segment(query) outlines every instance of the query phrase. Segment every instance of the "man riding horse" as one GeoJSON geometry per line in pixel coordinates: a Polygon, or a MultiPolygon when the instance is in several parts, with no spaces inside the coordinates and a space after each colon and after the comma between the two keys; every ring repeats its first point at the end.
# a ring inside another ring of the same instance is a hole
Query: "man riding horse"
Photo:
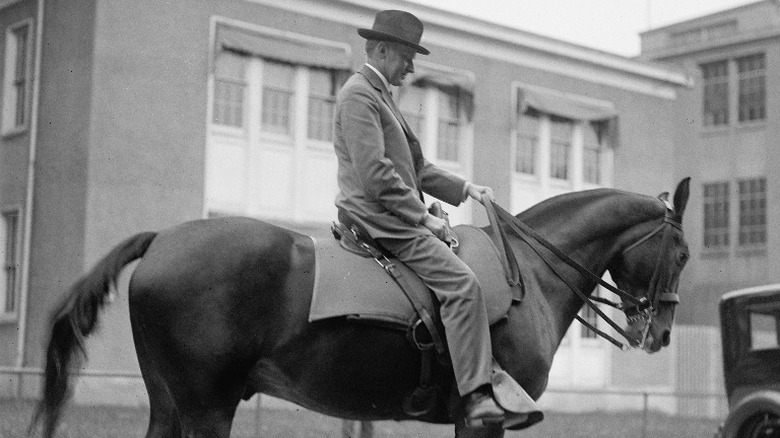
{"type": "Polygon", "coordinates": [[[503,422],[507,413],[494,401],[491,389],[492,347],[485,303],[475,273],[447,246],[448,233],[445,221],[427,212],[421,192],[427,193],[453,205],[458,205],[469,197],[485,203],[493,200],[492,188],[474,184],[439,168],[425,159],[418,141],[392,99],[390,85],[400,86],[407,74],[415,72],[413,63],[416,53],[426,55],[430,52],[419,44],[423,29],[423,23],[411,13],[395,10],[377,12],[372,29],[360,28],[357,33],[366,39],[365,47],[367,58],[365,65],[348,80],[337,96],[334,125],[334,144],[338,162],[338,184],[340,191],[335,201],[341,219],[361,228],[381,246],[413,270],[434,293],[441,304],[440,313],[467,425],[475,426],[503,422]]]}

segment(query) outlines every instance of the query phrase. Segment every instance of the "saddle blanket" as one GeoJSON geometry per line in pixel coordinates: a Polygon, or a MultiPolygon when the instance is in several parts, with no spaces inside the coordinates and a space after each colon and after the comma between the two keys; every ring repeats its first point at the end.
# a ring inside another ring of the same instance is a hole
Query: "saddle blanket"
{"type": "MultiPolygon", "coordinates": [[[[348,317],[361,320],[378,322],[405,329],[418,318],[411,303],[395,280],[372,258],[361,257],[342,248],[336,239],[315,240],[315,280],[309,318],[310,322],[337,317],[348,317]]],[[[470,225],[459,225],[454,229],[460,243],[458,256],[469,265],[478,278],[485,299],[490,325],[505,317],[512,302],[522,297],[515,298],[504,273],[498,251],[493,242],[484,230],[470,225]]],[[[414,287],[413,292],[433,315],[435,297],[413,271],[395,259],[390,259],[414,287]]]]}

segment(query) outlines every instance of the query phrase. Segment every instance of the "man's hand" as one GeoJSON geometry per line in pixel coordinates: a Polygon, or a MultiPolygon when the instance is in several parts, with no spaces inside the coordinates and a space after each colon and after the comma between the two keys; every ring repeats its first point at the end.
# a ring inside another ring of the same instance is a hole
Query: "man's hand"
{"type": "Polygon", "coordinates": [[[449,238],[446,226],[446,223],[444,219],[436,217],[428,213],[423,220],[422,225],[428,229],[438,238],[443,241],[447,242],[449,238]]]}
{"type": "Polygon", "coordinates": [[[488,200],[492,201],[495,199],[493,191],[491,187],[486,186],[482,186],[467,182],[466,185],[466,191],[468,196],[484,204],[484,202],[488,200]]]}

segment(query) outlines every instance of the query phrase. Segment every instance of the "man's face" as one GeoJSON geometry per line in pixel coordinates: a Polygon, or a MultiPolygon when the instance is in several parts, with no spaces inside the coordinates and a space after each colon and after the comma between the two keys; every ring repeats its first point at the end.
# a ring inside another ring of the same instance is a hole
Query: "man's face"
{"type": "Polygon", "coordinates": [[[396,86],[400,86],[408,73],[414,73],[414,68],[413,61],[416,55],[416,51],[408,46],[392,43],[394,44],[387,44],[387,50],[384,62],[384,68],[382,72],[390,84],[396,86]]]}

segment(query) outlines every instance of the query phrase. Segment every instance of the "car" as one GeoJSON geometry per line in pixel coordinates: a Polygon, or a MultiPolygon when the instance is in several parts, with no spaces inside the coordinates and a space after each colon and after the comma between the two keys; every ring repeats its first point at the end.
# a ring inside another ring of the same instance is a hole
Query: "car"
{"type": "Polygon", "coordinates": [[[729,414],[715,435],[716,438],[780,438],[780,283],[733,291],[722,296],[719,306],[722,343],[724,380],[729,409],[729,414]]]}

